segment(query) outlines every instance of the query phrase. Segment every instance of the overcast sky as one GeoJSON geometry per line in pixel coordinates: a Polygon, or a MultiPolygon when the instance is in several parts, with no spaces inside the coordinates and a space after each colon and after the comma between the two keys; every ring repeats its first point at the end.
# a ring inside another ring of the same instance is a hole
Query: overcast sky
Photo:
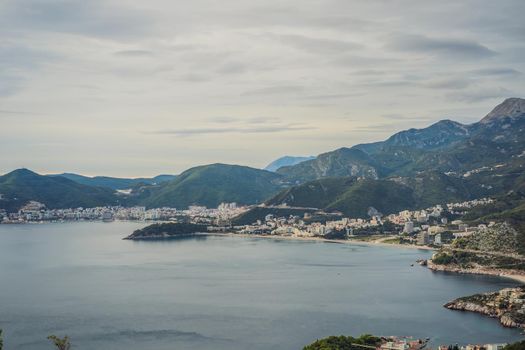
{"type": "Polygon", "coordinates": [[[506,97],[525,97],[525,0],[449,1],[247,0],[155,0],[141,1],[119,0],[1,0],[0,9],[0,174],[23,166],[42,173],[75,172],[89,175],[142,176],[179,172],[196,165],[219,162],[262,167],[281,155],[314,155],[344,146],[381,140],[395,132],[411,127],[424,127],[444,117],[471,124],[481,118],[506,97]]]}

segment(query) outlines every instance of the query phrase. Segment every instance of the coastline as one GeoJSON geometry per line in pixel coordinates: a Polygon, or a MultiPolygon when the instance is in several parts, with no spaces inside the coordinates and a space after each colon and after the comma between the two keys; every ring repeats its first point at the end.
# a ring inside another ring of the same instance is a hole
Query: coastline
{"type": "Polygon", "coordinates": [[[487,275],[500,277],[510,279],[525,285],[525,273],[520,271],[512,270],[499,269],[483,268],[477,268],[467,269],[456,266],[436,265],[431,260],[427,260],[427,266],[431,271],[444,272],[449,272],[461,274],[466,274],[487,275]]]}
{"type": "MultiPolygon", "coordinates": [[[[284,240],[305,241],[327,243],[348,244],[353,245],[376,246],[382,247],[401,248],[415,249],[429,251],[437,251],[438,249],[433,247],[401,244],[397,243],[387,243],[375,241],[346,240],[328,239],[317,237],[299,237],[272,235],[248,234],[240,234],[229,232],[225,233],[209,233],[206,235],[251,238],[271,239],[284,240]]],[[[460,274],[468,274],[487,275],[505,278],[524,284],[525,284],[525,272],[521,273],[513,270],[501,270],[485,268],[473,269],[465,269],[457,267],[448,267],[441,265],[436,265],[431,262],[431,260],[426,260],[428,269],[437,272],[450,272],[460,274]]]]}
{"type": "Polygon", "coordinates": [[[358,245],[376,246],[398,248],[403,248],[423,250],[432,251],[437,249],[432,247],[426,246],[408,245],[396,243],[388,243],[373,241],[364,241],[353,239],[344,240],[336,239],[330,239],[318,237],[298,237],[290,236],[272,235],[250,234],[242,234],[230,232],[223,233],[209,233],[206,235],[217,236],[228,236],[233,237],[254,238],[271,239],[284,240],[305,241],[327,243],[358,245]]]}

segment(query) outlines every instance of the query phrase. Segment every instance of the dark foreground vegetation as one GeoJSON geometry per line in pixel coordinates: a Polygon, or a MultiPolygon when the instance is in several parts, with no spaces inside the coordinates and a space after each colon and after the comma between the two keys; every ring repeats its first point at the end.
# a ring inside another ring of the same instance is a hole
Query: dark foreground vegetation
{"type": "Polygon", "coordinates": [[[374,346],[378,346],[381,342],[381,338],[370,335],[361,335],[360,337],[356,338],[349,336],[331,336],[323,339],[317,340],[313,343],[304,347],[303,350],[363,350],[363,348],[358,345],[374,346]]]}
{"type": "MultiPolygon", "coordinates": [[[[316,341],[311,344],[304,347],[303,350],[363,350],[369,347],[372,348],[380,345],[382,341],[382,338],[371,335],[362,335],[357,338],[350,336],[330,336],[316,341]]],[[[525,350],[525,341],[521,341],[507,345],[502,350],[525,350]]],[[[459,349],[459,345],[450,345],[447,349],[454,350],[459,349]]]]}
{"type": "MultiPolygon", "coordinates": [[[[54,335],[51,335],[46,338],[51,341],[55,348],[55,349],[60,350],[70,350],[72,346],[71,345],[70,340],[68,336],[66,336],[63,338],[58,337],[54,335]]],[[[0,350],[3,350],[3,332],[0,328],[0,350]]]]}

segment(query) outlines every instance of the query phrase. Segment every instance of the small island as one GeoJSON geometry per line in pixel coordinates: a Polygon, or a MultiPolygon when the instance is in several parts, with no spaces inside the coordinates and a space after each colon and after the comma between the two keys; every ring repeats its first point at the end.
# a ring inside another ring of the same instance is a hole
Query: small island
{"type": "Polygon", "coordinates": [[[208,229],[207,225],[187,223],[161,223],[159,224],[153,224],[138,230],[136,230],[130,235],[124,238],[126,240],[150,240],[169,239],[187,237],[202,233],[207,233],[208,229]]]}

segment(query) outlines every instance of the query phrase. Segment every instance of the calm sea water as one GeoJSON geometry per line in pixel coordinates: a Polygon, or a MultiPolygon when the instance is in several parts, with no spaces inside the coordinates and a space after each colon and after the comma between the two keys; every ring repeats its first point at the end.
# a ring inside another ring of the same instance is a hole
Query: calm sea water
{"type": "Polygon", "coordinates": [[[231,237],[193,238],[173,241],[135,242],[120,239],[144,224],[115,222],[111,223],[77,223],[34,225],[0,225],[0,327],[5,330],[5,349],[52,349],[45,337],[50,334],[70,335],[76,349],[151,350],[298,349],[317,338],[335,334],[357,335],[364,333],[383,335],[408,335],[431,338],[433,343],[506,342],[522,339],[519,331],[502,328],[497,321],[474,314],[446,310],[441,305],[456,297],[516,285],[511,281],[497,278],[434,273],[417,265],[409,266],[418,258],[428,257],[430,253],[417,250],[311,242],[285,241],[231,237]]]}

